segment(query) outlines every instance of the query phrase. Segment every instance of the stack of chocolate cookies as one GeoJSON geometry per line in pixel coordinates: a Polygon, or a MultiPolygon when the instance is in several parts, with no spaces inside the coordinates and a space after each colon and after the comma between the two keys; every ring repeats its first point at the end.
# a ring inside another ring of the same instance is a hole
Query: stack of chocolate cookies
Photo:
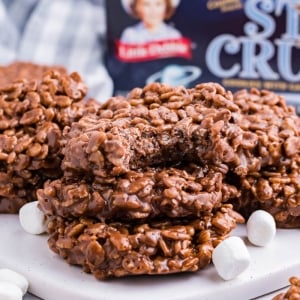
{"type": "MultiPolygon", "coordinates": [[[[50,237],[49,242],[51,248],[72,264],[82,265],[85,271],[93,273],[97,278],[102,279],[107,277],[143,274],[163,274],[190,271],[196,271],[210,263],[213,249],[221,241],[228,236],[237,223],[244,220],[226,201],[239,195],[239,191],[233,186],[224,182],[224,177],[229,168],[224,162],[236,167],[236,158],[220,152],[214,159],[210,151],[226,143],[227,138],[226,131],[241,130],[230,122],[230,110],[214,107],[214,98],[225,98],[224,91],[219,85],[209,84],[200,87],[193,93],[181,87],[173,88],[159,84],[153,84],[141,89],[134,89],[126,100],[119,97],[111,99],[100,108],[97,114],[87,115],[71,125],[64,133],[65,142],[62,152],[64,157],[62,163],[63,176],[59,179],[46,182],[44,188],[38,191],[38,199],[42,210],[48,215],[53,216],[49,224],[50,237]],[[210,102],[206,94],[213,96],[210,102]]],[[[233,103],[231,109],[239,109],[233,103]]]]}
{"type": "Polygon", "coordinates": [[[0,212],[16,212],[25,202],[38,200],[40,208],[48,218],[49,247],[71,264],[81,265],[84,271],[93,273],[98,279],[145,274],[163,274],[196,271],[208,265],[211,261],[213,249],[256,209],[263,209],[271,213],[280,227],[300,227],[300,180],[299,176],[300,130],[300,120],[293,107],[287,105],[281,96],[266,90],[242,90],[234,94],[216,83],[201,83],[190,89],[157,83],[134,89],[125,97],[113,97],[100,105],[94,100],[85,99],[86,87],[77,73],[67,75],[56,70],[51,70],[35,81],[23,79],[0,89],[0,212]]]}
{"type": "Polygon", "coordinates": [[[213,248],[231,233],[237,222],[243,222],[240,212],[246,217],[255,209],[263,208],[271,212],[281,227],[296,227],[300,222],[294,208],[300,206],[295,200],[299,188],[297,184],[300,132],[299,119],[294,110],[286,104],[282,97],[268,91],[240,91],[234,95],[216,83],[202,83],[190,89],[155,83],[131,91],[126,98],[116,97],[110,99],[94,114],[86,115],[64,130],[64,139],[62,167],[63,177],[46,182],[43,189],[38,190],[38,199],[43,212],[52,217],[49,226],[49,246],[71,264],[81,265],[85,271],[92,272],[98,279],[141,274],[163,274],[198,270],[210,263],[213,248]]]}

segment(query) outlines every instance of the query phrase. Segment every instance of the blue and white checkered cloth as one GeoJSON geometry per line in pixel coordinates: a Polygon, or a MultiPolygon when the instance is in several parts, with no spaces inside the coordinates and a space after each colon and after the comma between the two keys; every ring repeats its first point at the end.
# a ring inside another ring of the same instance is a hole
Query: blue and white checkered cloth
{"type": "Polygon", "coordinates": [[[105,51],[106,20],[104,0],[0,0],[0,64],[5,65],[16,60],[27,61],[35,63],[51,65],[58,64],[66,67],[69,72],[76,71],[81,74],[89,88],[89,95],[96,98],[100,102],[105,101],[112,93],[112,82],[104,65],[103,58],[105,51]]]}

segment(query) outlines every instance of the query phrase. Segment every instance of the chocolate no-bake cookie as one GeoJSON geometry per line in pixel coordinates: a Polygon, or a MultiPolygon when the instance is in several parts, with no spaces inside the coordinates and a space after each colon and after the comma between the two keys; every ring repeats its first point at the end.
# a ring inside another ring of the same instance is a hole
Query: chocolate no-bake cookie
{"type": "Polygon", "coordinates": [[[49,178],[59,178],[61,174],[61,163],[60,144],[64,127],[79,119],[84,114],[86,105],[82,100],[86,93],[86,87],[77,72],[68,76],[55,71],[50,71],[38,80],[29,81],[25,79],[12,83],[0,89],[0,206],[0,212],[6,212],[15,213],[25,203],[36,199],[36,190],[43,186],[44,181],[49,178]]]}
{"type": "Polygon", "coordinates": [[[272,298],[272,300],[295,300],[300,299],[300,278],[298,277],[292,276],[294,277],[290,277],[289,282],[290,282],[290,286],[286,292],[282,293],[279,294],[272,298]]]}
{"type": "Polygon", "coordinates": [[[50,235],[48,242],[51,249],[65,259],[68,263],[82,266],[83,270],[92,274],[99,279],[104,279],[110,277],[119,277],[128,275],[155,274],[166,274],[182,272],[194,272],[207,266],[211,261],[212,252],[215,246],[228,236],[237,223],[243,220],[237,213],[233,211],[230,205],[226,204],[203,218],[190,219],[164,219],[160,221],[150,220],[146,223],[114,222],[109,223],[93,219],[84,218],[64,219],[60,217],[54,217],[48,226],[50,235]]]}
{"type": "Polygon", "coordinates": [[[194,90],[187,90],[182,87],[174,88],[163,84],[153,83],[142,89],[136,89],[131,92],[126,99],[112,99],[103,105],[98,115],[84,117],[71,126],[65,137],[67,142],[63,150],[64,157],[62,167],[66,176],[73,176],[77,173],[84,174],[88,173],[96,177],[118,176],[132,170],[162,164],[176,164],[182,161],[190,161],[205,164],[211,164],[218,168],[228,167],[238,174],[243,174],[253,170],[257,170],[257,166],[251,160],[247,165],[244,152],[251,153],[257,144],[257,136],[249,131],[244,131],[235,120],[239,115],[239,108],[233,101],[232,93],[227,92],[219,85],[212,83],[198,85],[194,90]]]}
{"type": "Polygon", "coordinates": [[[230,198],[239,196],[239,191],[234,187],[223,182],[223,174],[214,170],[208,166],[202,167],[195,165],[185,165],[183,166],[165,168],[159,167],[127,172],[125,175],[116,177],[107,182],[94,180],[90,182],[82,179],[74,179],[70,182],[64,178],[46,182],[43,189],[38,190],[37,194],[41,208],[48,215],[55,215],[67,218],[84,216],[102,219],[130,221],[132,220],[160,218],[167,217],[174,218],[206,216],[230,198]]]}

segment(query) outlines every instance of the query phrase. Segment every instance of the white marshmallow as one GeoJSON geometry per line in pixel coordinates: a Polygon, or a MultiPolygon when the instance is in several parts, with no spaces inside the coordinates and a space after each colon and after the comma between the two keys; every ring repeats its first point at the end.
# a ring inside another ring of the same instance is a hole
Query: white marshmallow
{"type": "Polygon", "coordinates": [[[12,283],[8,282],[1,282],[0,280],[0,300],[22,300],[23,297],[21,289],[16,285],[12,283]]]}
{"type": "Polygon", "coordinates": [[[26,232],[33,234],[40,234],[45,233],[47,228],[46,219],[43,213],[38,207],[38,201],[34,201],[28,203],[21,207],[19,211],[19,220],[22,227],[26,232]]]}
{"type": "Polygon", "coordinates": [[[275,236],[276,232],[276,224],[274,219],[272,215],[267,212],[263,210],[257,210],[251,214],[248,220],[246,225],[248,238],[251,243],[257,246],[264,246],[271,242],[275,236]]]}
{"type": "Polygon", "coordinates": [[[0,270],[0,282],[9,282],[18,286],[21,290],[23,295],[27,292],[29,284],[28,280],[21,274],[9,269],[5,268],[1,269],[0,270]]]}
{"type": "Polygon", "coordinates": [[[214,250],[212,254],[212,261],[215,267],[218,274],[225,280],[230,280],[236,277],[241,274],[245,270],[246,270],[250,263],[250,255],[246,246],[241,238],[236,236],[233,236],[226,239],[219,244],[214,250]]]}

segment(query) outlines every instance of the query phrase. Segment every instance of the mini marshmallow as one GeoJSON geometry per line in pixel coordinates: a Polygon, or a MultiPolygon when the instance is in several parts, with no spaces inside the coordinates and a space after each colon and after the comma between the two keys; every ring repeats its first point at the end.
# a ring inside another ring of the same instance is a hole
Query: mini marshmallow
{"type": "Polygon", "coordinates": [[[22,275],[21,274],[9,269],[3,268],[4,269],[0,269],[0,282],[8,282],[16,285],[21,289],[23,296],[27,292],[29,284],[28,280],[22,275]]]}
{"type": "Polygon", "coordinates": [[[276,224],[274,219],[272,215],[267,212],[263,210],[257,210],[251,214],[248,220],[246,225],[248,238],[251,243],[257,246],[264,246],[271,242],[275,236],[276,232],[276,224]]]}
{"type": "Polygon", "coordinates": [[[250,263],[250,255],[247,248],[245,244],[241,238],[236,236],[233,236],[226,239],[219,244],[214,250],[212,254],[212,261],[214,265],[219,276],[226,280],[230,280],[236,277],[241,274],[245,270],[246,270],[250,263]]]}
{"type": "Polygon", "coordinates": [[[38,201],[34,201],[28,203],[21,207],[19,211],[19,220],[22,227],[26,232],[33,234],[40,234],[45,233],[47,228],[46,219],[43,213],[38,207],[38,201]]]}
{"type": "Polygon", "coordinates": [[[22,300],[23,298],[22,290],[16,285],[12,283],[8,282],[1,282],[0,280],[0,299],[3,300],[22,300]]]}

